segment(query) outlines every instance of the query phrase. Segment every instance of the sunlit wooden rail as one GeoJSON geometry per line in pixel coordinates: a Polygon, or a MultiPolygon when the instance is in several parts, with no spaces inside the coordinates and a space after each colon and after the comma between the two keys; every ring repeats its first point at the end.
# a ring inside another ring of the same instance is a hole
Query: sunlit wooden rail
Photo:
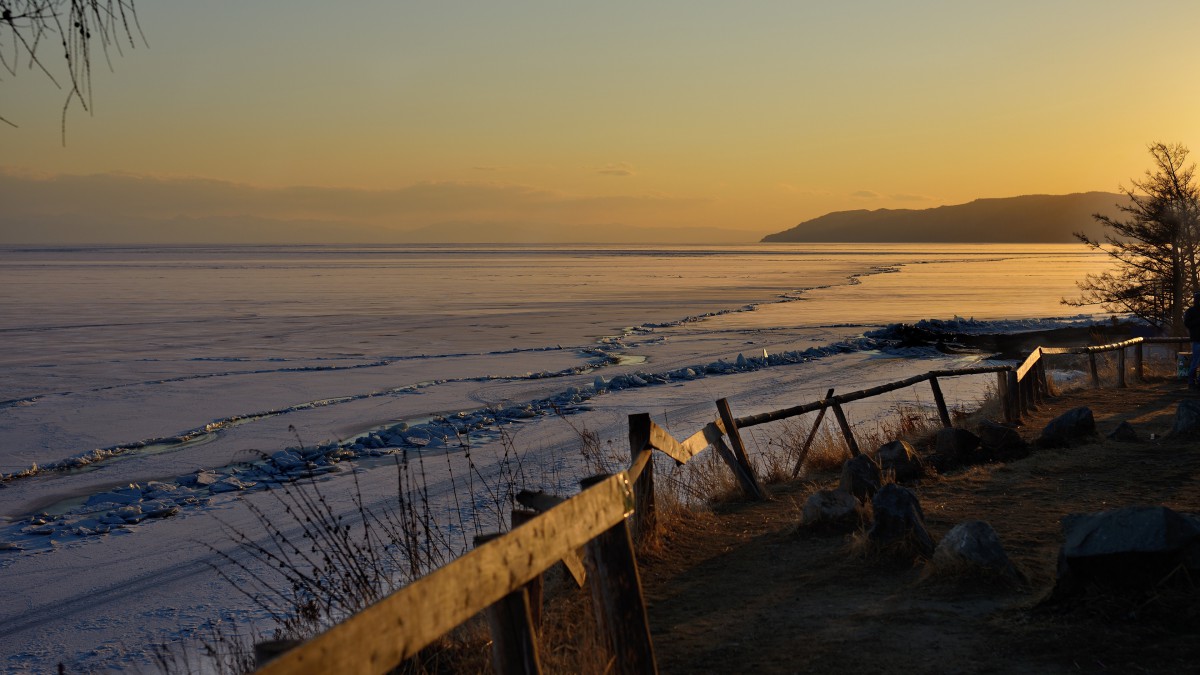
{"type": "MultiPolygon", "coordinates": [[[[995,374],[1005,420],[1014,424],[1047,397],[1046,356],[1088,354],[1092,384],[1100,386],[1096,354],[1118,352],[1116,387],[1126,386],[1126,350],[1134,349],[1134,376],[1143,378],[1144,344],[1187,343],[1187,338],[1136,338],[1113,344],[1064,348],[1038,347],[1018,366],[1002,365],[934,371],[866,389],[835,395],[832,389],[821,399],[774,411],[734,418],[727,399],[716,401],[717,418],[681,441],[640,413],[629,416],[630,468],[614,475],[598,476],[581,482],[582,492],[568,499],[538,494],[520,501],[534,510],[514,510],[511,532],[478,538],[476,549],[386,597],[321,634],[259,665],[259,674],[386,673],[475,615],[486,614],[493,641],[493,666],[498,673],[540,673],[536,635],[540,627],[540,575],[561,560],[580,584],[590,585],[596,619],[606,637],[615,673],[657,673],[635,554],[636,542],[656,531],[653,451],[659,451],[682,465],[711,446],[726,463],[749,499],[766,498],[740,436],[740,430],[817,411],[814,433],[826,410],[832,410],[851,454],[860,454],[844,405],[929,382],[941,424],[953,424],[939,381],[951,377],[995,374]]],[[[810,432],[799,459],[813,440],[810,432]]]]}

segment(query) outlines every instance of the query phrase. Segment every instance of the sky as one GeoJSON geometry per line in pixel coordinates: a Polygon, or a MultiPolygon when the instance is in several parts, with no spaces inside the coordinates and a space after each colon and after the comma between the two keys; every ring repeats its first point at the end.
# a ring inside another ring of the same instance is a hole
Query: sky
{"type": "Polygon", "coordinates": [[[146,42],[93,66],[93,110],[69,109],[64,147],[60,114],[65,95],[36,71],[0,72],[0,115],[19,127],[0,126],[0,242],[50,238],[125,241],[152,236],[181,242],[209,237],[366,241],[532,238],[754,240],[833,210],[927,207],[988,197],[1116,190],[1149,167],[1148,143],[1176,141],[1200,150],[1199,3],[1189,1],[829,2],[406,2],[359,0],[334,5],[303,0],[210,1],[140,0],[136,8],[146,42]]]}

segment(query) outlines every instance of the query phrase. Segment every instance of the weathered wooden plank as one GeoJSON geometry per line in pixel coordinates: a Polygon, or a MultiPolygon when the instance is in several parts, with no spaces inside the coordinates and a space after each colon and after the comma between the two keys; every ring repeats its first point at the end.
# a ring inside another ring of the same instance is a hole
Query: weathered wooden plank
{"type": "MultiPolygon", "coordinates": [[[[516,496],[516,501],[521,504],[540,513],[543,513],[564,502],[565,498],[540,491],[521,490],[516,496]]],[[[580,550],[575,550],[564,555],[562,561],[576,582],[581,588],[586,582],[586,569],[582,559],[582,554],[580,550]]]]}
{"type": "Polygon", "coordinates": [[[1030,370],[1032,370],[1040,360],[1042,355],[1042,350],[1040,347],[1034,349],[1022,364],[1017,369],[1018,379],[1023,381],[1026,377],[1030,370]]]}
{"type": "Polygon", "coordinates": [[[271,661],[258,672],[268,674],[385,673],[472,616],[524,584],[567,555],[625,519],[633,509],[633,494],[626,473],[622,471],[556,506],[539,517],[499,539],[489,542],[392,594],[296,648],[271,661]]]}
{"type": "Polygon", "coordinates": [[[669,456],[678,463],[682,464],[688,461],[697,453],[708,447],[709,443],[703,436],[703,431],[698,432],[682,443],[678,441],[668,432],[655,424],[651,423],[648,445],[669,456]]]}

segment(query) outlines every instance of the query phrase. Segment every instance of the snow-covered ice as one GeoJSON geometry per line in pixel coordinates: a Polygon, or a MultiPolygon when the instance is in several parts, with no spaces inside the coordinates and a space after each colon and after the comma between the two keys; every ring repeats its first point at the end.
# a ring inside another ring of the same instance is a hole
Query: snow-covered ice
{"type": "MultiPolygon", "coordinates": [[[[351,510],[350,475],[375,506],[396,499],[396,469],[386,458],[400,452],[423,460],[433,502],[453,522],[466,507],[452,504],[456,484],[471,474],[463,458],[466,444],[481,479],[496,478],[500,429],[522,454],[522,486],[569,493],[586,470],[576,450],[583,427],[622,449],[627,415],[643,411],[682,437],[714,418],[713,400],[727,397],[739,416],[816,400],[831,386],[844,393],[931,370],[975,364],[985,356],[896,349],[871,332],[891,322],[950,321],[956,333],[1028,330],[1105,318],[1065,312],[1058,299],[1075,294],[1074,282],[1107,262],[1077,246],[798,246],[688,247],[269,247],[0,249],[0,366],[0,575],[8,600],[0,610],[0,663],[10,670],[49,671],[58,663],[98,669],[145,662],[149,643],[170,641],[217,618],[269,631],[270,619],[214,572],[212,547],[233,551],[226,527],[253,533],[258,523],[249,506],[280,508],[261,487],[289,477],[314,475],[338,508],[351,510]]],[[[899,406],[929,408],[928,392],[909,390],[847,407],[853,420],[864,423],[899,406]]],[[[974,401],[992,382],[986,378],[958,378],[941,384],[949,400],[974,401]]],[[[486,509],[461,537],[496,528],[499,515],[486,509]]],[[[750,433],[751,449],[767,446],[773,430],[766,424],[750,433]]]]}

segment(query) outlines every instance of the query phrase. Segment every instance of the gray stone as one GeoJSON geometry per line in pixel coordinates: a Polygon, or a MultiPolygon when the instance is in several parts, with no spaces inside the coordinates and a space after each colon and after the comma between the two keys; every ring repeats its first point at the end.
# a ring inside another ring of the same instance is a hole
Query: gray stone
{"type": "Polygon", "coordinates": [[[940,541],[935,551],[933,559],[935,563],[959,567],[965,564],[1000,576],[1013,581],[1021,580],[1021,576],[1008,557],[997,534],[990,524],[977,520],[962,522],[952,528],[940,541]]]}
{"type": "Polygon", "coordinates": [[[843,465],[838,489],[845,491],[863,501],[869,500],[880,489],[882,478],[879,466],[869,457],[865,455],[859,455],[846,461],[843,465]]]}
{"type": "Polygon", "coordinates": [[[1147,588],[1157,584],[1182,565],[1200,572],[1200,527],[1194,519],[1162,506],[1131,507],[1095,513],[1067,515],[1062,521],[1064,541],[1059,558],[1059,591],[1086,583],[1113,586],[1147,588]]]}
{"type": "Polygon", "coordinates": [[[1026,457],[1029,453],[1028,446],[1014,429],[985,419],[979,426],[980,443],[984,454],[987,459],[997,461],[1009,461],[1026,457]]]}
{"type": "Polygon", "coordinates": [[[853,495],[843,490],[820,490],[808,498],[803,509],[802,524],[807,527],[814,527],[838,530],[850,530],[856,528],[862,523],[863,513],[862,503],[853,495]]]}
{"type": "Polygon", "coordinates": [[[1047,424],[1043,430],[1038,440],[1039,447],[1064,447],[1075,443],[1093,439],[1096,435],[1096,428],[1093,414],[1089,407],[1077,407],[1060,415],[1047,424]]]}
{"type": "Polygon", "coordinates": [[[920,479],[925,475],[925,468],[920,458],[910,444],[903,440],[894,440],[879,447],[876,451],[875,455],[882,471],[892,473],[896,482],[906,483],[920,479]]]}
{"type": "Polygon", "coordinates": [[[977,451],[980,445],[980,438],[969,430],[950,427],[941,429],[937,432],[935,443],[936,464],[939,469],[957,467],[972,464],[981,459],[977,451]]]}
{"type": "Polygon", "coordinates": [[[1174,424],[1170,434],[1174,436],[1194,436],[1200,433],[1200,400],[1194,399],[1185,399],[1178,404],[1174,424]]]}
{"type": "Polygon", "coordinates": [[[1139,438],[1137,433],[1133,426],[1127,421],[1122,421],[1107,437],[1108,439],[1121,442],[1137,442],[1139,438]]]}
{"type": "Polygon", "coordinates": [[[907,546],[920,555],[928,558],[934,551],[934,544],[925,526],[923,514],[919,501],[912,490],[896,484],[889,484],[881,488],[872,499],[874,521],[867,538],[881,547],[899,543],[907,546]]]}

